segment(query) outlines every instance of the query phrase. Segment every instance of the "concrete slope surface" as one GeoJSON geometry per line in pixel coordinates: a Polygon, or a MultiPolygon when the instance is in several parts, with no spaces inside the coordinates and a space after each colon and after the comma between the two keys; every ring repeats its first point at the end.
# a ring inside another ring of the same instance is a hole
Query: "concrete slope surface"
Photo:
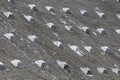
{"type": "Polygon", "coordinates": [[[0,0],[0,80],[120,80],[120,0],[0,0]]]}

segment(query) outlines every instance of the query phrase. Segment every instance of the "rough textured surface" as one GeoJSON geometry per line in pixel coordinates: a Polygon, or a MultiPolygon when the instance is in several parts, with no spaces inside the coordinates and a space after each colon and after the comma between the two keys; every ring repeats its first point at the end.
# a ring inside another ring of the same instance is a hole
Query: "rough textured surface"
{"type": "Polygon", "coordinates": [[[120,67],[120,53],[118,50],[120,47],[120,35],[115,32],[115,29],[120,29],[120,21],[116,16],[116,14],[120,12],[120,3],[115,0],[105,0],[109,2],[104,2],[101,0],[15,0],[15,4],[11,3],[6,0],[0,0],[0,61],[4,63],[7,69],[2,71],[0,71],[0,79],[3,80],[120,80],[120,76],[112,72],[111,69],[115,67],[114,65],[115,63],[119,69],[120,67]],[[71,72],[69,75],[67,71],[62,69],[57,65],[56,60],[59,60],[67,62],[70,68],[71,72]],[[36,60],[41,60],[41,59],[48,63],[48,67],[46,71],[37,66],[34,62],[36,60]],[[84,53],[82,57],[79,56],[67,46],[69,44],[78,46],[83,53],[84,53]],[[14,59],[18,59],[22,61],[24,65],[24,67],[20,68],[16,68],[9,62],[14,59]],[[80,69],[80,67],[88,67],[91,69],[92,73],[93,76],[91,77],[86,76],[80,69]],[[105,19],[100,18],[94,11],[95,7],[98,7],[105,13],[106,17],[105,19]],[[7,39],[3,36],[6,33],[10,33],[10,32],[14,34],[16,36],[17,40],[13,42],[7,39]],[[35,43],[30,41],[27,37],[29,35],[36,35],[42,43],[35,43]],[[96,32],[96,29],[101,27],[104,28],[107,34],[105,36],[98,33],[98,35],[94,35],[93,32],[96,32]],[[108,74],[100,74],[96,71],[98,67],[104,67],[108,70],[108,74]],[[2,13],[7,11],[11,11],[14,15],[14,19],[9,19],[2,13]],[[103,51],[101,50],[100,46],[107,46],[111,49],[110,50],[109,52],[103,55],[102,56],[103,51]],[[29,15],[33,16],[34,20],[32,22],[28,22],[23,16],[23,14],[29,15]],[[52,30],[48,28],[46,24],[47,22],[51,22],[55,24],[56,28],[55,30],[52,30]],[[38,11],[36,12],[32,11],[28,6],[28,4],[34,4],[38,7],[38,11]],[[82,30],[78,29],[82,27],[83,27],[86,26],[90,28],[91,34],[87,34],[82,30]],[[71,9],[72,13],[73,14],[68,14],[61,11],[63,7],[67,7],[71,9]],[[58,48],[58,47],[54,45],[52,41],[61,41],[63,45],[63,48],[58,48]],[[52,6],[55,10],[55,15],[51,14],[45,7],[46,6],[52,6]],[[85,46],[90,46],[94,49],[94,53],[91,54],[84,49],[85,46]],[[69,25],[73,26],[74,31],[72,32],[67,31],[64,27],[65,25],[69,25]],[[86,9],[88,12],[88,16],[83,16],[79,13],[81,9],[86,9]],[[61,20],[67,21],[66,22],[66,24],[62,24],[61,20]],[[57,37],[55,33],[59,35],[57,37]]]}

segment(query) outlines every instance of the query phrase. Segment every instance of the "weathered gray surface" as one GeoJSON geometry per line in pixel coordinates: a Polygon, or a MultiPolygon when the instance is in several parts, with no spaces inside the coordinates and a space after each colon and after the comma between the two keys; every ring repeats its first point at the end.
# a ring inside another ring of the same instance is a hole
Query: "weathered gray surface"
{"type": "Polygon", "coordinates": [[[7,2],[7,0],[0,0],[0,61],[4,63],[8,70],[0,71],[0,79],[3,80],[120,80],[120,76],[115,74],[111,71],[111,68],[115,66],[112,64],[117,64],[120,68],[120,57],[118,57],[115,53],[119,54],[120,56],[120,52],[116,49],[120,49],[120,35],[116,34],[117,33],[113,30],[115,29],[119,29],[120,27],[120,20],[116,17],[116,13],[119,11],[120,7],[120,3],[117,3],[116,0],[109,0],[105,3],[100,0],[16,0],[15,4],[10,4],[12,3],[7,2]],[[98,27],[102,27],[103,28],[107,31],[107,35],[105,36],[96,36],[92,34],[88,35],[77,28],[82,26],[87,26],[92,30],[90,31],[95,31],[98,27]],[[57,59],[65,61],[68,63],[71,70],[71,73],[69,74],[65,71],[60,68],[56,63],[57,59]],[[31,62],[33,62],[38,59],[42,59],[46,61],[48,64],[48,70],[43,70],[36,65],[31,62]],[[77,45],[80,49],[80,50],[84,52],[84,56],[80,57],[67,46],[68,44],[77,45]],[[14,59],[20,59],[25,64],[25,68],[16,68],[9,62],[14,59]],[[18,38],[16,42],[12,42],[3,37],[3,34],[13,32],[17,37],[18,38]],[[55,36],[51,30],[46,26],[46,21],[55,23],[57,27],[55,31],[59,36],[59,38],[55,36]],[[74,28],[75,32],[72,33],[66,30],[65,31],[64,24],[60,23],[60,19],[62,19],[66,20],[67,24],[72,25],[74,28]],[[27,38],[27,36],[33,34],[37,36],[41,39],[41,44],[34,43],[30,42],[27,38]],[[91,78],[84,75],[80,69],[80,67],[87,67],[91,68],[93,75],[91,78]],[[98,6],[106,15],[106,19],[102,19],[98,17],[96,13],[94,11],[95,6],[98,6]],[[105,45],[107,46],[111,49],[111,53],[110,53],[103,55],[99,54],[102,52],[100,48],[100,47],[105,45]],[[4,11],[10,11],[15,14],[15,18],[11,20],[12,19],[7,19],[3,14],[4,11]],[[93,47],[95,50],[95,54],[90,54],[86,51],[83,49],[84,45],[88,45],[93,47]],[[27,14],[33,16],[35,20],[35,22],[31,23],[24,19],[25,18],[21,15],[23,14],[27,14]],[[52,42],[52,40],[58,40],[62,42],[63,42],[64,48],[62,49],[57,48],[52,42]],[[36,4],[38,8],[39,12],[32,12],[27,5],[32,3],[36,4]],[[99,74],[96,70],[97,67],[101,67],[101,66],[106,68],[108,72],[108,74],[99,74]],[[80,15],[79,10],[82,9],[87,9],[89,13],[89,17],[84,17],[80,15]],[[46,10],[45,6],[53,6],[55,9],[55,14],[57,15],[52,15],[51,13],[46,10]],[[68,7],[72,10],[72,14],[67,14],[63,12],[60,11],[62,7],[68,7]],[[51,79],[55,77],[58,79],[51,79]],[[46,53],[42,50],[45,49],[46,53]],[[74,22],[69,22],[72,21],[74,22]],[[23,40],[20,39],[22,38],[23,40]]]}

